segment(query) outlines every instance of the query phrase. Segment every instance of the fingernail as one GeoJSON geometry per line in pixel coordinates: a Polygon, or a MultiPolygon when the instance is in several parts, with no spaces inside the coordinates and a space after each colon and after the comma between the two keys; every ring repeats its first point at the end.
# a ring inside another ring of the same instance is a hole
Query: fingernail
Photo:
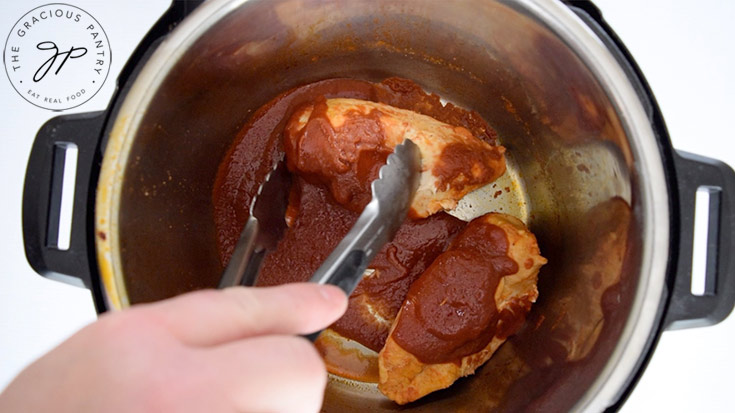
{"type": "Polygon", "coordinates": [[[322,285],[319,289],[321,296],[327,301],[331,303],[340,300],[344,299],[344,295],[345,295],[343,291],[337,287],[330,285],[322,285]]]}

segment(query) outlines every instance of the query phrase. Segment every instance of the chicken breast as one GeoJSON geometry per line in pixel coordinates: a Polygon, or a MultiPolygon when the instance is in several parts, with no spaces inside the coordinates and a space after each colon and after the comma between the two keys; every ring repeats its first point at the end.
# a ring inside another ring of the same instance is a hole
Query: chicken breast
{"type": "Polygon", "coordinates": [[[532,304],[539,295],[536,286],[539,269],[547,260],[541,256],[535,237],[518,219],[505,214],[491,213],[475,219],[460,233],[447,250],[436,259],[411,287],[391,330],[385,345],[379,354],[379,390],[391,399],[400,404],[408,403],[434,391],[448,387],[459,378],[471,374],[489,359],[498,347],[521,327],[532,304]]]}
{"type": "Polygon", "coordinates": [[[504,147],[491,145],[473,136],[466,128],[452,126],[425,115],[379,103],[356,99],[340,98],[328,99],[322,98],[300,108],[293,114],[285,128],[284,144],[289,169],[310,180],[325,184],[339,203],[354,211],[361,211],[371,198],[370,185],[393,148],[405,139],[410,139],[420,147],[422,162],[420,184],[409,213],[413,218],[423,218],[439,211],[453,209],[461,198],[469,192],[495,180],[505,172],[504,147]]]}

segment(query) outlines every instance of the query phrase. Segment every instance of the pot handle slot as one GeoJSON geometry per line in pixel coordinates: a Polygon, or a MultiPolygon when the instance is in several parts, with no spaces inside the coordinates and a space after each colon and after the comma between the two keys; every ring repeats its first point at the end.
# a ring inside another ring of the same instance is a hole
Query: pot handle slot
{"type": "Polygon", "coordinates": [[[678,185],[680,212],[680,241],[678,262],[669,305],[664,324],[667,329],[677,329],[713,325],[725,319],[735,304],[735,200],[735,172],[727,165],[720,161],[677,150],[675,161],[678,185]],[[710,193],[709,216],[707,227],[705,285],[703,294],[693,294],[691,290],[695,224],[696,194],[701,187],[710,193]]]}
{"type": "Polygon", "coordinates": [[[98,153],[98,143],[105,120],[105,112],[92,112],[56,117],[51,119],[43,125],[37,134],[32,147],[26,171],[22,201],[22,228],[26,258],[33,269],[42,276],[91,289],[98,313],[104,311],[105,307],[95,270],[96,262],[93,232],[94,224],[93,212],[95,196],[95,186],[101,158],[98,153]],[[64,171],[67,163],[66,150],[70,147],[77,147],[77,162],[75,176],[67,181],[72,183],[73,193],[71,200],[70,228],[68,243],[59,244],[60,222],[64,171]]]}

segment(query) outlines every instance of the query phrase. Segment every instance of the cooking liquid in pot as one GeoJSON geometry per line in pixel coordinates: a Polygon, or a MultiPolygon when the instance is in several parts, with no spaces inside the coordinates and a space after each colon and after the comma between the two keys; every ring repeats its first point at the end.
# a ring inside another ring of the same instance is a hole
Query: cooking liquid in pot
{"type": "MultiPolygon", "coordinates": [[[[383,347],[390,327],[411,285],[447,247],[469,220],[490,210],[499,210],[510,213],[526,221],[526,211],[522,187],[510,163],[505,175],[492,184],[470,194],[461,201],[456,213],[462,220],[442,212],[420,220],[406,219],[393,240],[382,249],[370,265],[365,277],[351,296],[346,314],[316,341],[330,372],[352,379],[371,382],[377,381],[377,352],[383,347]]],[[[443,105],[438,96],[426,93],[412,81],[392,77],[379,84],[349,79],[331,79],[300,87],[280,95],[259,109],[241,131],[220,167],[213,193],[213,199],[220,255],[223,265],[228,261],[248,214],[248,207],[270,167],[283,153],[283,136],[287,121],[305,104],[326,98],[343,97],[374,101],[423,114],[452,125],[466,127],[474,136],[495,145],[496,134],[478,114],[449,104],[443,105]]],[[[258,285],[265,286],[308,280],[314,272],[356,221],[360,208],[346,208],[337,201],[326,187],[301,176],[294,176],[287,219],[289,228],[275,251],[265,258],[258,285]]],[[[379,168],[372,167],[363,172],[363,183],[373,181],[379,168]]],[[[356,198],[363,207],[368,199],[356,198]]]]}

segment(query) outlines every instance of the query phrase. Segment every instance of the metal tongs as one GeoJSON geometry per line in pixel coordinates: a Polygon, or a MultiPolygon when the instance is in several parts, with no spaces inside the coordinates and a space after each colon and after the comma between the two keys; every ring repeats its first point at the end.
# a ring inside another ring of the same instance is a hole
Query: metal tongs
{"type": "Polygon", "coordinates": [[[406,217],[419,183],[421,161],[419,149],[412,141],[407,139],[401,144],[396,146],[393,153],[388,156],[386,164],[379,171],[379,178],[372,182],[372,199],[366,206],[354,225],[333,251],[316,271],[309,281],[319,284],[332,284],[338,286],[349,296],[360,281],[367,266],[382,247],[391,240],[406,217]]]}
{"type": "Polygon", "coordinates": [[[280,160],[268,174],[252,202],[249,211],[249,216],[219,283],[218,289],[242,285],[249,286],[255,285],[262,261],[266,254],[276,248],[278,242],[282,237],[287,227],[285,219],[291,181],[284,160],[280,160]]]}
{"type": "MultiPolygon", "coordinates": [[[[387,162],[379,171],[379,178],[371,183],[372,197],[352,228],[316,271],[310,281],[319,284],[332,284],[340,288],[349,296],[360,281],[367,266],[384,244],[391,240],[406,217],[419,183],[421,161],[419,148],[407,138],[387,157],[387,162]]],[[[220,282],[219,288],[241,285],[254,285],[264,256],[276,247],[286,228],[284,217],[288,201],[288,176],[283,160],[274,168],[261,186],[250,209],[250,215],[220,282]]],[[[316,338],[318,332],[309,338],[316,338]]]]}

